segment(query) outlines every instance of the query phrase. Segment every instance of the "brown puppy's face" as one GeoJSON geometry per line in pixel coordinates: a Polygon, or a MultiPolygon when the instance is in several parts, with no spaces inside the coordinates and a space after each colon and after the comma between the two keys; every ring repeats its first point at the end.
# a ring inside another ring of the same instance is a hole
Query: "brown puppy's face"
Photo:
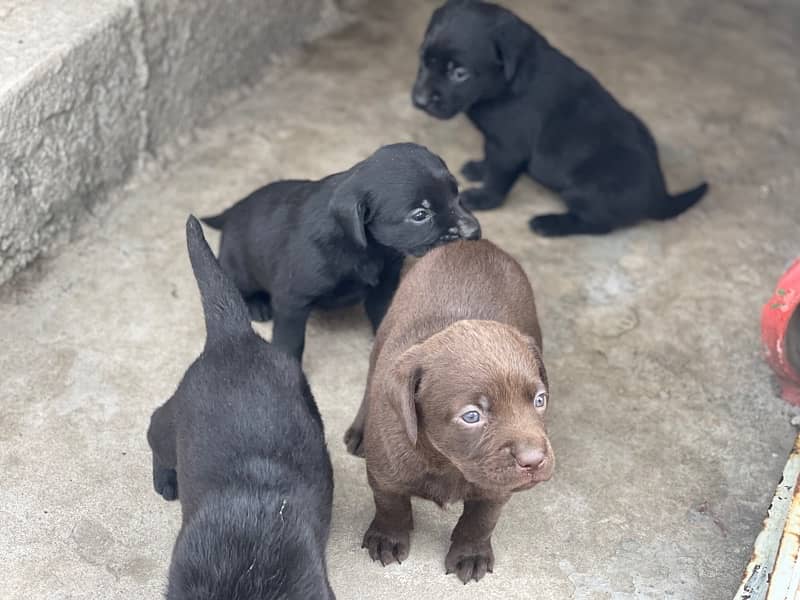
{"type": "Polygon", "coordinates": [[[470,320],[458,322],[438,334],[406,351],[401,357],[393,372],[398,385],[397,408],[412,441],[428,444],[454,464],[468,482],[502,493],[527,489],[551,477],[554,466],[554,454],[547,435],[544,419],[548,401],[546,374],[535,342],[515,329],[497,322],[470,320]]]}

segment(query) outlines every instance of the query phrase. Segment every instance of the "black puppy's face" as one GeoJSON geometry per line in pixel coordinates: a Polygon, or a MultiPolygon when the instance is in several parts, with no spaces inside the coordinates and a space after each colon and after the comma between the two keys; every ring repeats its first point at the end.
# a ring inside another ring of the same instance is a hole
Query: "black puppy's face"
{"type": "Polygon", "coordinates": [[[420,49],[420,62],[416,81],[412,93],[412,100],[415,106],[439,119],[449,119],[481,100],[497,94],[506,84],[504,76],[504,65],[498,46],[491,37],[491,29],[480,14],[474,14],[469,7],[463,8],[446,6],[434,13],[420,49]]]}
{"type": "Polygon", "coordinates": [[[357,167],[348,185],[356,186],[355,196],[362,208],[353,210],[360,213],[356,218],[361,220],[365,246],[367,238],[406,255],[420,256],[436,246],[459,239],[479,239],[481,231],[477,219],[461,205],[457,182],[440,158],[423,147],[415,144],[406,143],[384,146],[357,167]]]}
{"type": "Polygon", "coordinates": [[[447,44],[424,44],[421,51],[418,74],[412,93],[412,101],[416,107],[439,119],[448,119],[467,110],[474,104],[504,84],[502,65],[495,61],[482,59],[481,54],[468,48],[462,49],[452,47],[447,44]]]}
{"type": "Polygon", "coordinates": [[[421,256],[436,246],[460,239],[480,239],[480,229],[477,219],[461,205],[457,182],[443,164],[436,170],[422,168],[409,174],[409,178],[395,186],[387,186],[379,190],[372,204],[374,211],[370,217],[367,227],[372,237],[383,246],[390,247],[406,255],[421,256]]]}

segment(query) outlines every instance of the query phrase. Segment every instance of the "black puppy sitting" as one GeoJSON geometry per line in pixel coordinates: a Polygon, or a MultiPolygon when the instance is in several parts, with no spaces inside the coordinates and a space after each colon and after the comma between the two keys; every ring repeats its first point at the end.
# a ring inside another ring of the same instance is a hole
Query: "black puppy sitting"
{"type": "Polygon", "coordinates": [[[192,216],[187,223],[187,245],[204,308],[207,336],[204,352],[187,370],[175,394],[153,413],[147,437],[153,453],[154,489],[169,501],[181,496],[182,526],[173,550],[166,596],[170,600],[258,600],[295,598],[334,599],[326,574],[325,549],[329,533],[333,486],[331,465],[325,443],[321,418],[299,363],[257,336],[251,327],[246,306],[232,282],[223,274],[204,238],[199,222],[192,216]]]}
{"type": "Polygon", "coordinates": [[[484,136],[485,160],[467,162],[461,172],[471,181],[482,181],[482,187],[464,191],[464,205],[475,210],[499,207],[519,175],[525,172],[542,185],[560,195],[569,210],[564,214],[549,214],[533,217],[528,225],[540,235],[600,234],[647,219],[664,220],[678,215],[700,200],[708,188],[706,183],[676,196],[669,196],[660,166],[656,145],[645,124],[618,103],[593,76],[549,44],[546,39],[510,11],[493,4],[467,0],[452,0],[434,12],[421,47],[421,63],[412,95],[414,104],[436,118],[448,119],[464,111],[484,136]]]}
{"type": "Polygon", "coordinates": [[[364,301],[368,316],[375,331],[388,307],[398,283],[405,254],[419,256],[435,246],[458,239],[476,239],[481,236],[478,221],[460,205],[457,182],[440,158],[417,144],[404,143],[385,146],[349,170],[317,181],[279,181],[261,188],[219,215],[202,220],[222,232],[219,261],[242,293],[254,320],[274,319],[273,343],[302,358],[307,318],[312,308],[343,306],[364,301]]]}

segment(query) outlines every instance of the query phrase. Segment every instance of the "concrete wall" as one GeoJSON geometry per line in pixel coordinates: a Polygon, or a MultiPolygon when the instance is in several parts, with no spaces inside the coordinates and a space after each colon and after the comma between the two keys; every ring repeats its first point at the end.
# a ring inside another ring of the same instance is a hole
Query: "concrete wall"
{"type": "Polygon", "coordinates": [[[236,88],[261,78],[273,56],[342,24],[344,16],[334,0],[84,0],[66,3],[59,0],[13,0],[0,4],[0,285],[33,259],[69,237],[76,225],[107,199],[109,192],[127,180],[144,157],[157,156],[162,147],[220,108],[236,88]]]}

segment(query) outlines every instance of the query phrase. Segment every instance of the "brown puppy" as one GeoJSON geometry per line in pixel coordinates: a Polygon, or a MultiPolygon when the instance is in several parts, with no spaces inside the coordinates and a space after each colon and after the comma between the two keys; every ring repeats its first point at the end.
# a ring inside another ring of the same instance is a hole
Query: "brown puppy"
{"type": "Polygon", "coordinates": [[[403,278],[374,342],[365,396],[358,415],[345,437],[349,452],[366,457],[367,477],[374,494],[376,514],[362,541],[373,560],[380,560],[383,565],[404,560],[409,552],[409,535],[413,525],[410,496],[420,496],[441,505],[464,500],[464,510],[451,536],[452,543],[445,561],[446,573],[456,572],[461,581],[479,580],[494,567],[491,536],[502,508],[513,492],[527,489],[551,477],[555,458],[545,430],[544,416],[548,395],[547,378],[541,358],[541,338],[531,286],[518,262],[486,240],[453,243],[433,250],[417,262],[403,278]]]}

